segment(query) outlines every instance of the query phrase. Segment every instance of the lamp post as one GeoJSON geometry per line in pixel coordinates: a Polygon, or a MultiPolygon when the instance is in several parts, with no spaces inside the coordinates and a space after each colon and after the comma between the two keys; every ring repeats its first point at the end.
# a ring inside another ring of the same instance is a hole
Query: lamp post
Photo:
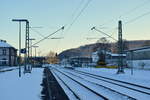
{"type": "MultiPolygon", "coordinates": [[[[12,19],[12,21],[19,22],[19,23],[24,22],[26,23],[26,28],[25,41],[25,59],[24,70],[24,74],[27,70],[27,63],[29,63],[29,21],[26,19],[12,19]]],[[[20,33],[21,33],[21,32],[20,31],[20,33]]],[[[21,42],[21,39],[20,40],[21,42]]],[[[20,42],[19,41],[19,43],[20,43],[20,42]]],[[[19,52],[20,52],[20,51],[19,50],[19,52]]]]}
{"type": "Polygon", "coordinates": [[[33,64],[32,51],[32,41],[36,39],[35,38],[31,38],[29,39],[30,41],[30,51],[31,49],[30,54],[30,59],[31,57],[30,61],[31,65],[31,71],[32,69],[33,64]]]}
{"type": "Polygon", "coordinates": [[[36,49],[40,46],[33,46],[35,49],[35,58],[36,56],[36,49]]]}
{"type": "Polygon", "coordinates": [[[33,46],[31,47],[35,48],[35,56],[34,59],[35,57],[34,63],[35,65],[36,57],[36,49],[40,46],[33,46]]]}
{"type": "Polygon", "coordinates": [[[30,41],[30,51],[31,49],[30,53],[31,51],[30,55],[32,58],[32,41],[36,39],[35,38],[31,38],[29,39],[30,41]]]}
{"type": "MultiPolygon", "coordinates": [[[[18,20],[19,24],[19,59],[17,61],[19,68],[19,77],[21,77],[21,51],[20,53],[21,49],[21,21],[18,20]]],[[[17,20],[13,20],[11,21],[15,21],[17,20]]]]}

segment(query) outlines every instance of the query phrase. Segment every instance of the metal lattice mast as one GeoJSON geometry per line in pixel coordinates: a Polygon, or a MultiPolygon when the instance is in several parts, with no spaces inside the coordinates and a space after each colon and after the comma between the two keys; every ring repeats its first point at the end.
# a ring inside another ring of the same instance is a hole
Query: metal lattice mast
{"type": "Polygon", "coordinates": [[[25,70],[24,70],[26,73],[27,69],[27,68],[29,64],[29,21],[26,21],[26,29],[25,42],[25,51],[26,49],[25,57],[25,70]]]}
{"type": "Polygon", "coordinates": [[[123,46],[122,33],[122,23],[121,19],[118,23],[118,52],[119,56],[118,63],[118,73],[117,71],[118,75],[120,73],[124,73],[123,64],[123,46]]]}
{"type": "MultiPolygon", "coordinates": [[[[26,72],[27,68],[27,63],[29,63],[28,58],[29,60],[29,21],[26,19],[12,19],[12,21],[15,21],[20,23],[19,36],[19,58],[21,58],[21,53],[22,53],[26,54],[24,56],[25,59],[24,60],[25,63],[24,64],[24,74],[26,72]],[[23,49],[21,49],[21,22],[26,22],[26,28],[25,41],[25,48],[23,49]]],[[[19,76],[21,76],[21,72],[20,59],[19,62],[19,76]]]]}

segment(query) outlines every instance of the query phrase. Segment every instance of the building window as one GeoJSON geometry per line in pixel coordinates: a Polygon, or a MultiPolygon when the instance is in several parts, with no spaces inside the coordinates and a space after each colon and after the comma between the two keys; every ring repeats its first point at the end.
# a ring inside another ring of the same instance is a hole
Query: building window
{"type": "Polygon", "coordinates": [[[3,49],[3,55],[6,55],[6,49],[3,49]]]}
{"type": "Polygon", "coordinates": [[[6,65],[6,61],[7,61],[4,57],[2,60],[2,65],[6,65]]]}

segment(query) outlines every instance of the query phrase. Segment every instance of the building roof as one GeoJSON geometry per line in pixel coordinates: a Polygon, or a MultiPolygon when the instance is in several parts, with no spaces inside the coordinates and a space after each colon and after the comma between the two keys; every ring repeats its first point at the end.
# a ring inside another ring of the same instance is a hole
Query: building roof
{"type": "MultiPolygon", "coordinates": [[[[119,56],[119,54],[111,54],[111,56],[119,56]]],[[[126,54],[122,54],[122,56],[126,56],[126,54]]]]}
{"type": "Polygon", "coordinates": [[[12,47],[15,48],[9,44],[4,40],[0,40],[0,47],[12,47]]]}
{"type": "Polygon", "coordinates": [[[126,50],[126,52],[136,51],[141,50],[150,49],[150,46],[146,46],[144,47],[136,48],[134,49],[126,50]]]}

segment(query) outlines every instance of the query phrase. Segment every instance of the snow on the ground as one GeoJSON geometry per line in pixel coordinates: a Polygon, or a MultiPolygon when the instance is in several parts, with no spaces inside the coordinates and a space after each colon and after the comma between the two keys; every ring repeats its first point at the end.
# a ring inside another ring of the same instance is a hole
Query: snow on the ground
{"type": "MultiPolygon", "coordinates": [[[[80,74],[75,72],[72,70],[68,70],[64,69],[64,70],[61,71],[63,72],[67,72],[67,74],[69,73],[70,75],[68,76],[73,76],[71,75],[75,76],[74,75],[79,77],[83,80],[77,79],[77,80],[81,82],[82,81],[84,80],[94,83],[93,85],[96,84],[95,86],[92,86],[92,83],[91,86],[88,82],[88,85],[86,82],[86,84],[90,89],[90,86],[92,90],[94,90],[107,97],[109,97],[110,100],[123,100],[123,99],[127,100],[127,99],[124,95],[123,97],[118,95],[117,94],[116,96],[114,91],[113,90],[111,94],[111,91],[106,89],[102,87],[101,86],[103,86],[119,92],[120,93],[125,94],[136,99],[141,100],[148,100],[146,99],[150,97],[150,95],[145,94],[137,92],[138,91],[129,90],[131,89],[126,88],[113,84],[109,83],[104,81],[98,80],[92,77],[90,77],[87,75],[80,74]],[[96,86],[97,84],[100,85],[100,86],[96,86]]],[[[135,88],[142,91],[146,91],[146,92],[150,93],[150,91],[149,90],[145,90],[141,88],[135,88]]],[[[134,88],[136,87],[125,84],[122,84],[120,85],[128,86],[132,88],[134,88]]]]}
{"type": "MultiPolygon", "coordinates": [[[[76,82],[67,77],[61,73],[55,71],[55,72],[68,86],[79,96],[81,100],[104,100],[97,95],[93,93],[84,87],[80,85],[76,82]]],[[[75,99],[70,99],[73,100],[75,99]]]]}
{"type": "Polygon", "coordinates": [[[133,69],[133,75],[131,75],[131,69],[127,69],[123,70],[126,72],[123,74],[116,74],[117,70],[118,69],[114,69],[98,68],[76,68],[76,70],[78,70],[88,72],[93,74],[105,76],[107,77],[116,79],[129,82],[134,83],[141,85],[143,85],[149,87],[150,87],[150,76],[149,78],[150,74],[150,70],[143,70],[137,69],[133,69]]]}
{"type": "Polygon", "coordinates": [[[40,85],[42,82],[43,73],[43,69],[37,68],[33,68],[32,72],[31,73],[25,74],[23,74],[23,72],[21,77],[18,76],[18,70],[15,70],[3,73],[0,74],[0,100],[41,100],[40,95],[41,97],[41,93],[42,87],[40,85]]]}
{"type": "MultiPolygon", "coordinates": [[[[116,100],[115,98],[119,99],[119,94],[118,96],[115,94],[110,93],[110,90],[108,93],[107,89],[101,88],[98,86],[97,86],[93,84],[97,84],[101,86],[105,86],[107,88],[111,88],[111,89],[121,93],[137,99],[140,100],[147,100],[150,96],[146,94],[145,94],[135,91],[123,88],[124,87],[117,86],[113,84],[108,83],[92,78],[85,75],[81,75],[73,72],[73,70],[70,70],[58,67],[59,66],[51,66],[54,67],[71,77],[77,81],[79,81],[83,84],[87,86],[93,90],[108,97],[112,99],[112,98],[116,100]]],[[[125,69],[125,73],[123,74],[115,74],[117,73],[117,69],[113,69],[99,68],[75,68],[75,70],[78,70],[102,76],[115,79],[118,80],[129,82],[135,84],[142,85],[148,87],[150,87],[150,70],[146,70],[136,69],[133,70],[133,75],[131,75],[131,70],[129,69],[125,69]]],[[[78,94],[77,92],[81,92],[82,91],[82,95],[85,91],[84,90],[83,92],[80,86],[75,86],[73,82],[70,83],[70,81],[67,82],[66,78],[61,74],[60,76],[57,72],[60,78],[64,80],[65,83],[66,81],[70,88],[73,89],[77,89],[76,92],[78,94]],[[75,87],[77,88],[74,88],[75,87]],[[78,90],[80,91],[77,91],[78,90]]],[[[83,94],[86,95],[91,95],[89,94],[83,94]]],[[[58,83],[62,84],[61,82],[58,83]]],[[[128,98],[123,98],[126,99],[128,98]]],[[[64,87],[63,89],[65,89],[64,87]]],[[[67,89],[66,90],[67,92],[67,89]]]]}
{"type": "MultiPolygon", "coordinates": [[[[86,86],[97,93],[98,93],[104,96],[105,97],[110,99],[111,100],[127,100],[127,97],[125,96],[123,96],[113,91],[111,91],[108,89],[103,87],[104,84],[104,86],[106,85],[105,82],[103,82],[99,80],[91,78],[88,77],[88,76],[76,73],[72,72],[74,71],[63,69],[57,69],[62,72],[63,72],[70,77],[71,77],[75,80],[86,86]],[[101,82],[103,84],[99,85],[97,85],[101,82]]],[[[82,91],[82,89],[78,89],[83,92],[82,93],[82,95],[84,91],[82,91]]],[[[78,88],[77,86],[76,88],[78,88]]]]}

